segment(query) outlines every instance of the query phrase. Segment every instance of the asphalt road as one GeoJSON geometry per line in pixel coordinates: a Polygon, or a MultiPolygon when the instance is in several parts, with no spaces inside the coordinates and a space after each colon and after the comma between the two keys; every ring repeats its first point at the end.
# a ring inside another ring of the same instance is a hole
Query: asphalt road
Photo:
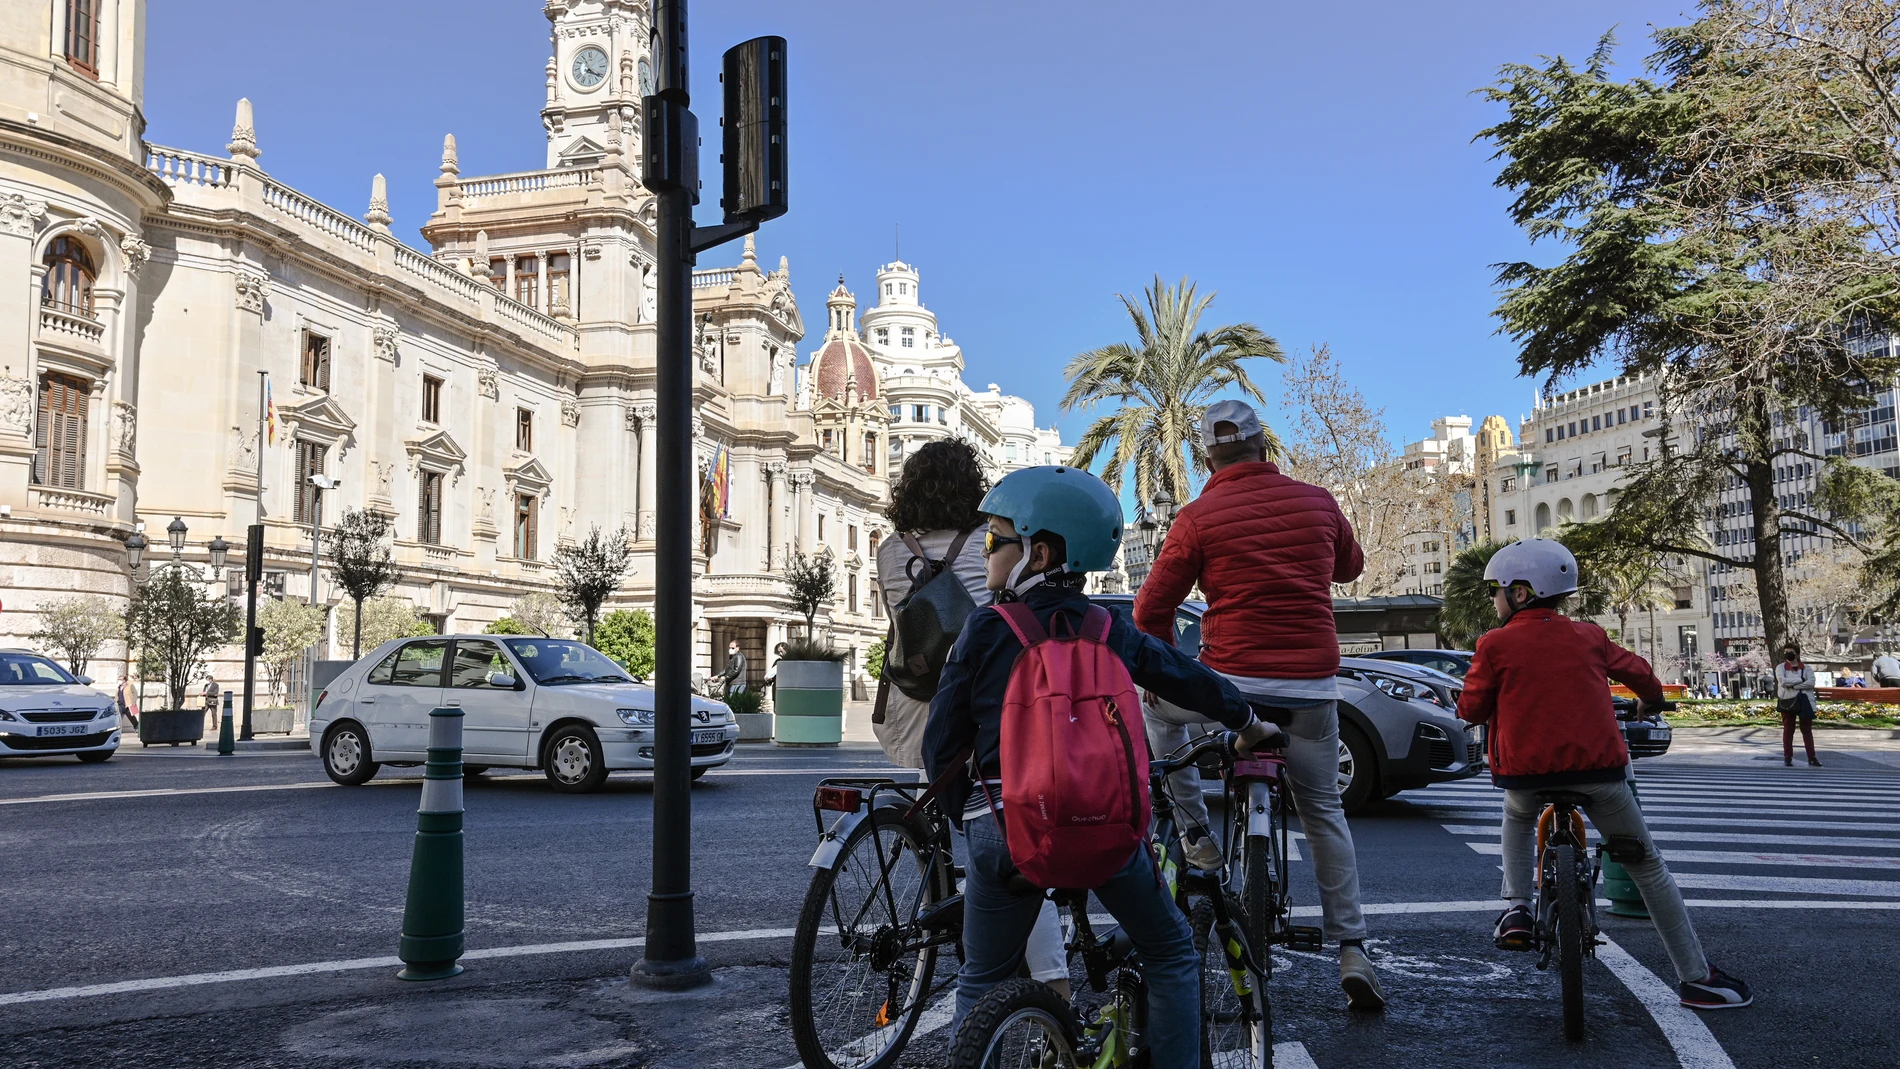
{"type": "MultiPolygon", "coordinates": [[[[822,772],[885,768],[880,752],[859,745],[826,752],[750,747],[694,789],[698,933],[720,979],[710,990],[664,997],[629,990],[624,976],[639,956],[650,867],[650,782],[618,775],[598,795],[564,796],[525,773],[472,780],[467,791],[468,972],[452,981],[416,985],[393,979],[396,952],[420,770],[388,770],[364,788],[332,787],[310,754],[218,757],[178,751],[126,752],[105,766],[56,760],[0,761],[0,1063],[9,1066],[727,1066],[778,1069],[796,1062],[785,1017],[786,964],[814,837],[808,798],[822,772]]],[[[1675,978],[1648,923],[1606,919],[1612,944],[1589,969],[1591,1038],[1579,1048],[1561,1041],[1554,978],[1488,945],[1497,888],[1496,795],[1481,780],[1408,793],[1353,822],[1378,963],[1392,1007],[1382,1018],[1354,1019],[1345,1012],[1331,955],[1282,954],[1272,987],[1283,1066],[1697,1066],[1891,1065],[1900,1062],[1900,1027],[1883,1010],[1900,984],[1900,771],[1839,753],[1817,770],[1720,752],[1640,764],[1643,797],[1713,960],[1757,985],[1754,1008],[1696,1018],[1664,997],[1675,978]]],[[[943,1048],[941,1031],[916,1040],[904,1064],[934,1065],[943,1048]]],[[[1294,864],[1296,904],[1315,905],[1310,865],[1294,864]]]]}

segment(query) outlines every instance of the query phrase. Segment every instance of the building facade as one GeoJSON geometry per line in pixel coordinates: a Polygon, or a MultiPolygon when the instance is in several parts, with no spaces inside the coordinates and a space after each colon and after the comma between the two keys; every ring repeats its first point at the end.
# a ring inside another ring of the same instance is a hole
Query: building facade
{"type": "MultiPolygon", "coordinates": [[[[634,0],[550,0],[546,169],[494,176],[462,176],[453,137],[446,140],[423,249],[394,235],[382,175],[372,178],[361,218],[303,195],[263,166],[268,141],[245,101],[222,154],[152,146],[142,140],[143,0],[96,4],[41,0],[0,10],[0,275],[14,280],[0,309],[0,431],[0,573],[7,581],[0,644],[28,644],[40,604],[82,590],[124,602],[139,579],[127,569],[124,540],[141,529],[157,543],[173,516],[190,526],[188,561],[205,562],[205,542],[221,534],[240,561],[246,526],[261,521],[272,590],[310,597],[312,531],[351,507],[391,517],[403,596],[444,631],[481,630],[525,592],[551,590],[553,550],[595,528],[628,533],[635,566],[610,608],[651,606],[654,575],[654,201],[640,185],[640,105],[649,7],[634,0]],[[319,497],[310,475],[339,481],[319,497]]],[[[841,644],[861,654],[884,630],[869,593],[871,553],[851,543],[881,526],[886,476],[822,445],[823,412],[801,401],[794,372],[804,329],[785,263],[763,270],[749,241],[737,266],[696,272],[695,448],[703,471],[727,458],[729,495],[705,516],[695,578],[698,669],[714,671],[735,638],[763,676],[769,648],[796,623],[783,570],[794,551],[833,547],[865,586],[823,616],[841,644]]],[[[315,582],[318,603],[335,606],[339,593],[324,575],[315,582]]]]}

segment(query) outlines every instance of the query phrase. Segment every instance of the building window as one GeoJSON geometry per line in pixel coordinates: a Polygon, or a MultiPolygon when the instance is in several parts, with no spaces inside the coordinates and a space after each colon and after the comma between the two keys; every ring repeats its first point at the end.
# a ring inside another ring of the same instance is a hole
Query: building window
{"type": "Polygon", "coordinates": [[[570,272],[570,257],[564,253],[556,253],[548,257],[548,293],[550,310],[566,307],[571,315],[571,310],[569,286],[570,272]]]}
{"type": "Polygon", "coordinates": [[[535,307],[537,301],[539,264],[534,257],[521,257],[516,260],[515,281],[515,298],[523,304],[535,307]]]}
{"type": "Polygon", "coordinates": [[[883,618],[883,606],[878,584],[874,582],[870,584],[869,597],[870,614],[875,619],[883,618]]]}
{"type": "Polygon", "coordinates": [[[426,470],[421,472],[418,482],[418,541],[427,544],[439,545],[441,541],[442,487],[443,479],[442,473],[426,470]]]}
{"type": "Polygon", "coordinates": [[[848,611],[854,613],[858,612],[858,575],[853,571],[847,577],[847,601],[848,611]]]}
{"type": "Polygon", "coordinates": [[[1442,574],[1442,562],[1434,560],[1425,562],[1423,569],[1426,574],[1442,574]]]}
{"type": "MultiPolygon", "coordinates": [[[[875,558],[878,554],[881,542],[881,536],[880,532],[874,530],[868,533],[868,556],[875,558]]],[[[875,593],[872,601],[875,603],[875,593]]]]}
{"type": "Polygon", "coordinates": [[[1619,449],[1615,459],[1615,466],[1622,467],[1629,465],[1631,461],[1632,454],[1632,450],[1630,446],[1622,446],[1619,449]]]}
{"type": "Polygon", "coordinates": [[[876,342],[880,347],[889,347],[889,328],[878,328],[875,332],[876,342]]]}
{"type": "Polygon", "coordinates": [[[1654,401],[1645,401],[1643,404],[1643,418],[1647,419],[1653,417],[1654,401]]]}
{"type": "Polygon", "coordinates": [[[1516,485],[1516,478],[1513,476],[1507,476],[1501,480],[1500,487],[1500,491],[1505,493],[1514,492],[1516,485]]]}
{"type": "Polygon", "coordinates": [[[854,524],[847,525],[847,545],[850,550],[854,552],[858,549],[858,527],[854,524]]]}
{"type": "Polygon", "coordinates": [[[47,269],[42,282],[42,305],[73,315],[91,318],[94,314],[93,290],[96,279],[96,270],[89,253],[81,243],[69,237],[59,237],[52,242],[43,257],[42,263],[47,269]]]}
{"type": "Polygon", "coordinates": [[[821,446],[822,450],[828,453],[834,453],[834,431],[830,429],[824,429],[820,433],[821,446]]]}
{"type": "Polygon", "coordinates": [[[47,372],[40,379],[35,426],[35,451],[33,480],[37,485],[76,490],[83,489],[89,401],[91,385],[87,380],[47,372]]]}
{"type": "Polygon", "coordinates": [[[490,282],[497,289],[506,292],[507,278],[507,258],[495,258],[490,260],[490,282]]]}
{"type": "Polygon", "coordinates": [[[822,544],[825,540],[825,521],[826,517],[821,514],[817,518],[816,526],[817,530],[817,540],[822,544]]]}
{"type": "Polygon", "coordinates": [[[941,405],[936,410],[936,421],[941,425],[947,425],[947,412],[941,405]]]}
{"type": "Polygon", "coordinates": [[[887,296],[893,294],[893,284],[888,282],[884,284],[884,292],[887,296]]]}
{"type": "Polygon", "coordinates": [[[929,406],[925,405],[912,405],[913,421],[922,423],[929,421],[930,415],[929,406]]]}
{"type": "Polygon", "coordinates": [[[899,295],[908,295],[909,291],[908,282],[898,282],[898,289],[899,295]]]}
{"type": "Polygon", "coordinates": [[[1558,467],[1553,465],[1545,468],[1545,483],[1556,483],[1559,479],[1559,471],[1558,467]]]}
{"type": "Polygon", "coordinates": [[[1506,509],[1504,513],[1504,521],[1506,526],[1516,526],[1516,513],[1514,509],[1506,509]]]}
{"type": "Polygon", "coordinates": [[[868,473],[876,474],[877,468],[878,439],[876,434],[867,432],[864,437],[864,448],[862,456],[862,463],[864,470],[868,473]]]}
{"type": "Polygon", "coordinates": [[[296,493],[292,521],[301,524],[317,522],[320,518],[318,514],[318,489],[311,484],[310,476],[324,474],[328,446],[302,439],[296,441],[295,472],[296,493]]]}
{"type": "Polygon", "coordinates": [[[1006,463],[1014,464],[1017,460],[1017,448],[1015,444],[1008,444],[1005,449],[1006,459],[1006,463]]]}
{"type": "Polygon", "coordinates": [[[1545,440],[1547,444],[1553,444],[1555,439],[1555,433],[1553,428],[1546,428],[1545,433],[1545,440]]]}
{"type": "Polygon", "coordinates": [[[1602,430],[1602,416],[1593,416],[1591,430],[1594,431],[1598,431],[1602,430]]]}
{"type": "Polygon", "coordinates": [[[422,386],[422,405],[421,418],[426,423],[437,424],[441,422],[441,408],[443,385],[443,380],[439,377],[424,375],[422,386]]]}
{"type": "Polygon", "coordinates": [[[515,449],[520,452],[529,453],[533,451],[534,414],[531,410],[524,408],[517,408],[517,412],[515,428],[515,449]]]}
{"type": "Polygon", "coordinates": [[[306,329],[302,333],[302,346],[299,381],[303,385],[327,393],[330,387],[331,357],[331,343],[329,338],[306,329]]]}
{"type": "Polygon", "coordinates": [[[67,0],[67,16],[65,30],[65,56],[76,68],[96,77],[99,65],[99,0],[67,0]]]}
{"type": "Polygon", "coordinates": [[[1619,426],[1627,422],[1627,409],[1620,408],[1615,411],[1615,421],[1619,426]]]}
{"type": "Polygon", "coordinates": [[[907,326],[900,329],[901,346],[905,348],[913,348],[915,345],[915,329],[907,326]]]}
{"type": "Polygon", "coordinates": [[[515,557],[524,560],[533,560],[537,558],[538,497],[528,494],[519,494],[516,498],[514,526],[514,537],[515,557]]]}

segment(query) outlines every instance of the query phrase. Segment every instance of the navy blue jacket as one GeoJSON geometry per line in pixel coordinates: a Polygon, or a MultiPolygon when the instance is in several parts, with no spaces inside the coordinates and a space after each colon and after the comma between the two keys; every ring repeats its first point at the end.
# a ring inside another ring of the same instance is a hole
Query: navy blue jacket
{"type": "MultiPolygon", "coordinates": [[[[1023,647],[1000,613],[986,607],[972,614],[949,655],[932,701],[922,749],[926,774],[934,782],[967,746],[973,745],[978,768],[986,779],[1000,778],[1000,729],[1004,698],[1013,666],[1023,647]]],[[[1228,680],[1170,646],[1141,632],[1120,616],[1113,616],[1106,645],[1126,663],[1135,684],[1184,709],[1196,711],[1237,731],[1253,719],[1249,704],[1228,680]]],[[[1030,589],[1023,599],[1047,632],[1052,618],[1060,611],[1078,628],[1091,603],[1079,589],[1044,584],[1030,589]]],[[[944,792],[945,810],[959,821],[971,785],[965,776],[944,792]]]]}

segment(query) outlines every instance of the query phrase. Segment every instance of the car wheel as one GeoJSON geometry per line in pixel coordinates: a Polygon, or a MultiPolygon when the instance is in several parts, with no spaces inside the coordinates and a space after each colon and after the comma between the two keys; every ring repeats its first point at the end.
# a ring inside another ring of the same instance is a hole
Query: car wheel
{"type": "Polygon", "coordinates": [[[1338,780],[1342,806],[1348,814],[1358,811],[1372,799],[1378,797],[1379,780],[1375,755],[1370,744],[1357,728],[1349,724],[1342,724],[1339,731],[1338,780]]]}
{"type": "Polygon", "coordinates": [[[322,744],[322,760],[327,776],[340,785],[361,785],[373,777],[379,769],[379,764],[371,759],[371,753],[366,731],[357,724],[346,722],[333,727],[325,734],[322,744]]]}
{"type": "Polygon", "coordinates": [[[113,756],[116,750],[104,750],[102,751],[89,751],[76,754],[77,759],[83,763],[95,764],[107,761],[113,756]]]}
{"type": "Polygon", "coordinates": [[[595,732],[588,725],[576,724],[561,727],[550,737],[545,753],[544,769],[547,779],[556,790],[568,793],[585,793],[597,790],[607,777],[604,755],[595,732]]]}
{"type": "Polygon", "coordinates": [[[489,770],[487,766],[473,765],[465,765],[463,767],[463,773],[465,777],[471,778],[481,776],[489,770]]]}

